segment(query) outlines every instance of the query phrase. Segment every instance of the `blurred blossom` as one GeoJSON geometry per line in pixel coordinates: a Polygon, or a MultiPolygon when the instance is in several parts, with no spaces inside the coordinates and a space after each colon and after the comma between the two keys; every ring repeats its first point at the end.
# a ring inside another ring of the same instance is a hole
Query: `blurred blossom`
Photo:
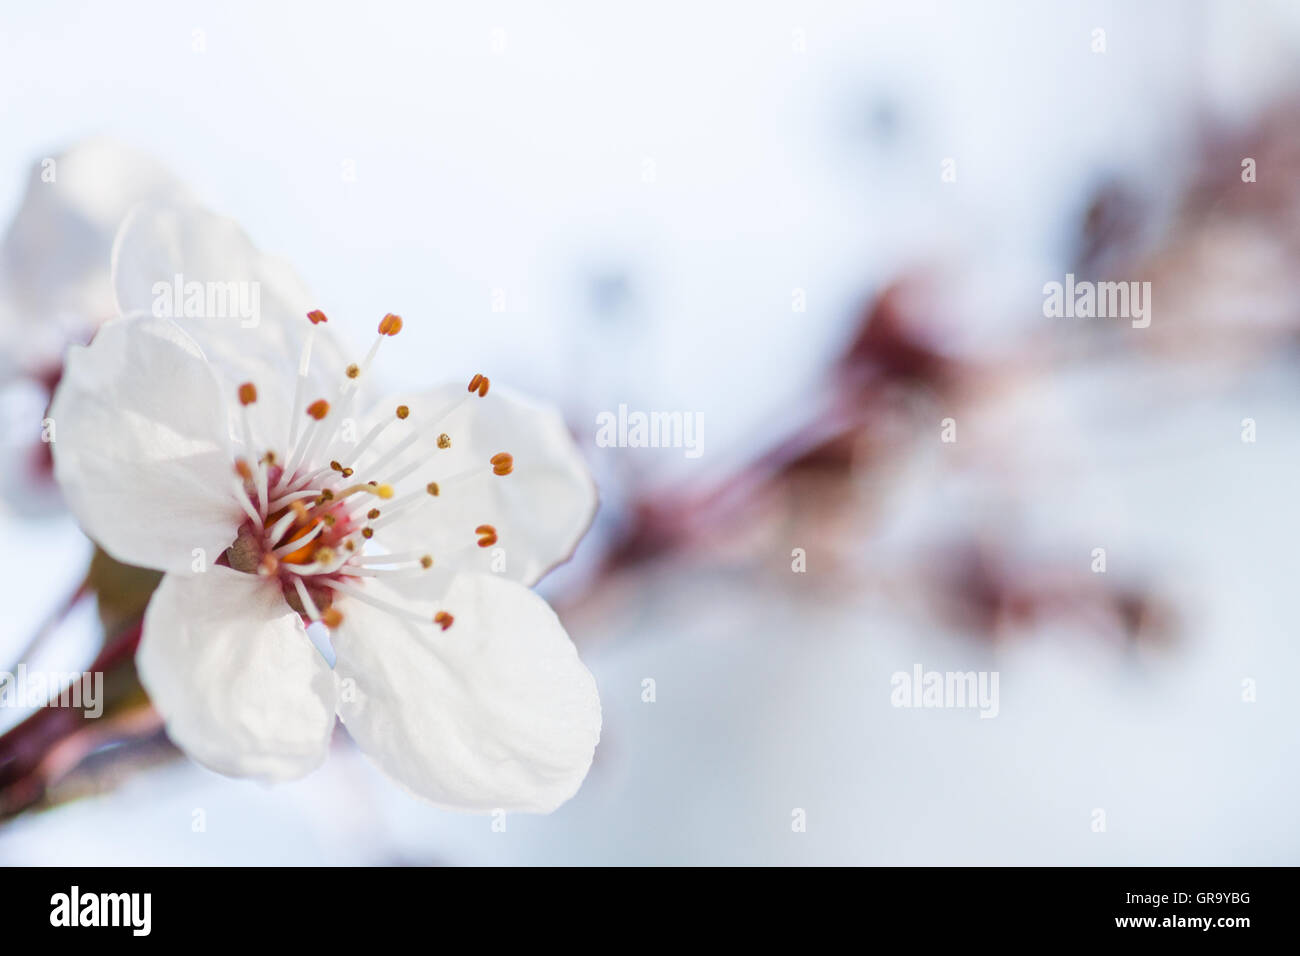
{"type": "Polygon", "coordinates": [[[150,200],[181,200],[187,189],[153,158],[110,139],[96,137],[33,163],[21,202],[0,243],[0,399],[9,420],[3,436],[9,456],[20,464],[2,471],[0,491],[9,507],[22,514],[41,514],[58,508],[59,501],[50,470],[48,437],[30,423],[38,422],[61,373],[63,353],[70,344],[87,342],[99,325],[117,313],[110,277],[113,240],[126,214],[135,204],[150,200]]]}
{"type": "Polygon", "coordinates": [[[108,270],[113,240],[127,212],[140,201],[183,201],[189,192],[163,165],[145,154],[108,138],[93,138],[59,153],[33,163],[26,190],[0,246],[0,263],[8,297],[16,310],[28,313],[20,320],[34,327],[67,323],[71,332],[85,334],[117,313],[108,270]]]}

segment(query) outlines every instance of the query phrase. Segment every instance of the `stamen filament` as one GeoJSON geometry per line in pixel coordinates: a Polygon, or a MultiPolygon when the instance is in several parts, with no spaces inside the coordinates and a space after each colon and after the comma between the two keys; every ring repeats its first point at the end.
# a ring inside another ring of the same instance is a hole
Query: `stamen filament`
{"type": "Polygon", "coordinates": [[[321,615],[315,603],[312,599],[301,577],[295,577],[293,581],[295,589],[306,612],[309,618],[313,622],[320,621],[321,615]]]}
{"type": "Polygon", "coordinates": [[[390,463],[419,439],[419,432],[412,432],[382,455],[372,463],[365,466],[366,471],[373,474],[378,474],[380,470],[390,463]]]}
{"type": "Polygon", "coordinates": [[[348,560],[347,554],[341,558],[331,553],[329,561],[317,561],[307,565],[285,564],[281,565],[284,569],[292,573],[303,576],[312,576],[326,574],[332,574],[342,568],[348,560]]]}
{"type": "Polygon", "coordinates": [[[259,505],[269,514],[269,510],[267,506],[269,502],[269,491],[268,487],[269,477],[269,461],[264,457],[258,464],[256,473],[257,485],[257,489],[259,497],[259,505]]]}
{"type": "Polygon", "coordinates": [[[369,526],[377,530],[399,518],[405,517],[407,513],[419,507],[424,500],[431,500],[436,495],[431,495],[426,489],[418,492],[413,492],[394,500],[383,509],[381,516],[369,522],[369,526]]]}
{"type": "Polygon", "coordinates": [[[280,510],[280,508],[296,500],[318,497],[320,493],[320,489],[309,489],[300,491],[286,492],[277,497],[270,502],[267,508],[268,514],[280,510]]]}
{"type": "Polygon", "coordinates": [[[362,555],[353,559],[352,564],[357,565],[367,566],[374,565],[397,564],[412,562],[421,562],[425,558],[430,556],[428,551],[408,551],[404,552],[362,555]]]}
{"type": "MultiPolygon", "coordinates": [[[[309,374],[311,356],[315,334],[317,320],[312,318],[312,325],[306,336],[300,358],[294,396],[293,409],[291,413],[289,436],[285,447],[294,448],[296,444],[305,397],[305,387],[309,374]]],[[[286,468],[286,481],[289,474],[286,468]]]]}
{"type": "Polygon", "coordinates": [[[291,553],[300,549],[320,535],[327,526],[323,521],[314,525],[308,533],[274,549],[272,553],[278,558],[291,553]]]}
{"type": "MultiPolygon", "coordinates": [[[[294,491],[300,490],[312,485],[321,478],[331,473],[332,469],[327,467],[318,469],[316,471],[303,475],[289,483],[288,488],[294,491]]],[[[319,489],[311,492],[314,494],[318,493],[319,489]]]]}
{"type": "Polygon", "coordinates": [[[339,491],[332,492],[331,499],[338,501],[360,492],[368,492],[384,500],[392,499],[393,495],[392,485],[385,483],[362,482],[339,491]]]}
{"type": "MultiPolygon", "coordinates": [[[[471,397],[467,395],[452,402],[444,409],[432,417],[424,429],[412,433],[390,449],[373,462],[366,465],[365,470],[370,473],[375,473],[394,461],[424,434],[432,433],[441,434],[443,424],[471,397]]],[[[354,461],[360,461],[359,452],[353,455],[354,461]]]]}
{"type": "Polygon", "coordinates": [[[335,430],[332,423],[346,417],[347,407],[336,402],[334,407],[323,401],[318,404],[325,408],[325,413],[308,427],[313,436],[306,442],[302,457],[298,464],[299,467],[308,467],[326,451],[335,430]]]}
{"type": "Polygon", "coordinates": [[[322,423],[330,420],[331,410],[329,403],[323,399],[318,399],[307,406],[305,414],[313,420],[304,432],[302,437],[286,464],[284,473],[291,476],[298,468],[306,465],[311,460],[311,455],[322,428],[322,423]]]}
{"type": "Polygon", "coordinates": [[[343,574],[366,577],[415,577],[426,569],[418,563],[392,568],[350,565],[343,569],[343,574]]]}
{"type": "Polygon", "coordinates": [[[395,419],[393,418],[387,418],[373,426],[359,444],[351,452],[351,460],[358,461],[362,455],[378,437],[395,419]]]}
{"type": "Polygon", "coordinates": [[[363,589],[349,582],[342,580],[330,580],[323,583],[328,587],[332,588],[348,596],[404,619],[423,625],[429,625],[429,619],[405,608],[399,607],[369,594],[363,589]]]}
{"type": "Polygon", "coordinates": [[[403,479],[415,471],[424,463],[419,459],[413,459],[410,463],[389,477],[386,483],[394,486],[403,479]]]}
{"type": "Polygon", "coordinates": [[[253,506],[249,498],[246,487],[242,479],[235,477],[233,483],[236,498],[244,511],[260,530],[264,525],[263,518],[253,506]]]}
{"type": "Polygon", "coordinates": [[[279,519],[266,536],[267,543],[273,543],[280,540],[290,527],[300,516],[296,508],[289,511],[279,519]]]}

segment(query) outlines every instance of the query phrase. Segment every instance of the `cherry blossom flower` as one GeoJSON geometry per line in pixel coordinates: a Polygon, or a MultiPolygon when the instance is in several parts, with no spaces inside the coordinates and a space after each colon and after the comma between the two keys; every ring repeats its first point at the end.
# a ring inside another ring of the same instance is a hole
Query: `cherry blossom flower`
{"type": "Polygon", "coordinates": [[[600,733],[597,687],[553,611],[529,587],[573,551],[596,511],[595,486],[559,414],[474,375],[458,384],[371,401],[383,345],[404,326],[397,314],[381,318],[372,348],[355,362],[347,362],[293,276],[255,250],[235,224],[196,210],[146,206],[125,223],[114,253],[114,278],[122,316],[104,325],[88,347],[73,349],[53,404],[56,477],[85,531],[116,559],[166,572],[146,614],[137,663],[142,681],[174,741],[197,761],[221,773],[273,781],[301,777],[323,762],[337,714],[361,749],[393,779],[425,800],[453,809],[550,811],[574,794],[586,775],[600,733]],[[175,274],[196,282],[258,282],[265,319],[252,328],[221,315],[158,316],[156,286],[175,274]],[[308,634],[327,627],[334,667],[308,634]]]}

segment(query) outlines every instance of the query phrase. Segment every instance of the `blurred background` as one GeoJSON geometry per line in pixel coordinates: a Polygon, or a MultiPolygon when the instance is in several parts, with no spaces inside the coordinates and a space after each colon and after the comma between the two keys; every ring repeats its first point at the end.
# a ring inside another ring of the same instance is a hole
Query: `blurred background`
{"type": "MultiPolygon", "coordinates": [[[[601,484],[602,512],[573,562],[542,582],[601,687],[605,729],[590,776],[575,798],[550,817],[510,816],[507,826],[427,808],[384,780],[339,731],[330,761],[306,780],[272,789],[215,775],[176,755],[145,719],[35,757],[13,741],[29,710],[0,708],[1,862],[9,864],[626,864],[1292,864],[1299,863],[1296,593],[1300,452],[1300,7],[1280,2],[955,2],[432,4],[7,3],[0,18],[0,221],[7,229],[0,300],[6,505],[0,517],[0,665],[79,671],[101,653],[113,610],[75,600],[93,552],[40,471],[39,422],[62,349],[100,322],[95,278],[120,213],[102,162],[42,184],[42,160],[113,147],[136,151],[112,173],[135,188],[185,191],[243,224],[258,245],[293,262],[346,342],[364,349],[377,316],[400,311],[408,331],[382,364],[395,389],[461,378],[478,369],[560,405],[601,484]],[[1152,282],[1152,323],[1043,316],[1043,285],[1066,277],[1152,282]],[[998,672],[1000,713],[891,706],[891,674],[924,670],[998,672]],[[694,415],[701,450],[599,446],[596,417],[620,407],[694,415]],[[75,242],[29,227],[43,195],[79,184],[75,242]]],[[[42,746],[75,738],[78,728],[56,728],[42,746]]]]}

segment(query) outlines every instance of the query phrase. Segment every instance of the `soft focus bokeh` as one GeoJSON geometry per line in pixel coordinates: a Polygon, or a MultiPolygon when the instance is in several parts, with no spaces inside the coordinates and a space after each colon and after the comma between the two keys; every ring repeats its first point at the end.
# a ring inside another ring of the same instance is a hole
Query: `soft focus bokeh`
{"type": "MultiPolygon", "coordinates": [[[[470,863],[1293,864],[1300,862],[1297,572],[1300,456],[1300,12],[1293,2],[842,3],[480,4],[51,3],[4,6],[0,32],[0,229],[17,216],[43,160],[96,136],[127,144],[211,208],[238,219],[261,247],[293,262],[346,343],[363,350],[380,315],[400,311],[407,329],[380,364],[395,390],[484,371],[561,406],[601,485],[602,512],[572,563],[542,582],[600,685],[606,721],[593,770],[577,796],[553,815],[492,820],[428,809],[382,778],[340,732],[329,762],[306,780],[272,789],[216,776],[148,740],[71,772],[49,804],[0,824],[0,863],[470,863]],[[1043,316],[1043,285],[1066,277],[1152,282],[1152,323],[1043,316]],[[891,674],[924,670],[998,672],[1000,713],[891,707],[891,674]],[[596,418],[621,406],[697,416],[702,451],[599,446],[596,418]]],[[[9,371],[66,325],[0,338],[8,510],[0,516],[0,671],[83,580],[92,549],[72,520],[16,479],[41,419],[41,392],[9,371]]],[[[83,601],[39,646],[30,666],[69,671],[88,666],[100,642],[96,609],[83,601]]],[[[77,250],[56,248],[38,262],[67,266],[77,250]]],[[[28,715],[4,708],[0,731],[28,715]]],[[[11,293],[0,311],[28,308],[11,293]]]]}

